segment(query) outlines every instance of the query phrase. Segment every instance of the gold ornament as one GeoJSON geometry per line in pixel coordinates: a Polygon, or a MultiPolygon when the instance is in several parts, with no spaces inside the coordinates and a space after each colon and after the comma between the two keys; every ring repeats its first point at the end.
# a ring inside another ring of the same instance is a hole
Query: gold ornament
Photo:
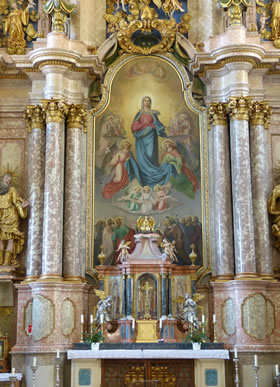
{"type": "Polygon", "coordinates": [[[269,122],[269,121],[271,114],[271,107],[264,101],[258,102],[260,101],[252,101],[249,105],[249,110],[250,124],[253,125],[263,125],[267,130],[269,122]]]}
{"type": "Polygon", "coordinates": [[[230,99],[227,106],[228,106],[228,112],[233,120],[249,120],[249,111],[250,107],[251,97],[230,97],[230,99]]]}
{"type": "Polygon", "coordinates": [[[229,25],[242,25],[242,17],[243,11],[247,9],[246,8],[250,6],[251,2],[251,0],[219,0],[221,6],[227,10],[229,18],[229,25]]]}
{"type": "Polygon", "coordinates": [[[67,129],[74,128],[78,128],[83,129],[81,128],[85,125],[86,119],[86,111],[85,106],[72,104],[73,105],[70,105],[68,109],[67,124],[67,129]]]}
{"type": "Polygon", "coordinates": [[[154,217],[150,217],[146,216],[144,217],[140,216],[137,220],[137,228],[139,232],[145,233],[149,233],[154,231],[155,227],[155,222],[153,218],[154,217]]]}
{"type": "Polygon", "coordinates": [[[24,55],[24,48],[26,47],[26,43],[24,37],[24,31],[23,26],[27,26],[29,21],[29,9],[34,7],[33,1],[29,1],[27,6],[25,9],[21,8],[22,9],[18,8],[15,1],[11,3],[11,10],[5,20],[4,27],[4,35],[8,34],[7,51],[10,55],[15,54],[20,55],[24,55]]]}
{"type": "Polygon", "coordinates": [[[209,125],[209,129],[211,129],[211,125],[223,125],[223,126],[227,125],[227,104],[225,103],[220,102],[218,103],[211,103],[208,109],[209,125]]]}
{"type": "Polygon", "coordinates": [[[45,112],[42,106],[38,105],[34,106],[35,105],[27,105],[25,112],[25,119],[27,127],[27,129],[29,132],[33,129],[37,129],[37,128],[41,129],[45,129],[45,112]]]}
{"type": "Polygon", "coordinates": [[[68,111],[68,107],[67,106],[63,101],[54,99],[50,99],[52,100],[41,100],[42,104],[43,104],[43,108],[46,113],[46,121],[47,123],[54,122],[62,123],[68,111]]]}
{"type": "Polygon", "coordinates": [[[67,16],[72,14],[72,13],[76,8],[76,6],[72,4],[71,5],[67,4],[64,0],[48,0],[44,6],[43,7],[44,12],[52,17],[52,25],[53,31],[60,31],[64,32],[64,24],[66,21],[67,16]]]}
{"type": "Polygon", "coordinates": [[[280,184],[279,184],[277,185],[276,185],[268,201],[268,210],[271,215],[273,215],[272,233],[276,238],[276,240],[274,244],[275,247],[280,250],[280,184]]]}

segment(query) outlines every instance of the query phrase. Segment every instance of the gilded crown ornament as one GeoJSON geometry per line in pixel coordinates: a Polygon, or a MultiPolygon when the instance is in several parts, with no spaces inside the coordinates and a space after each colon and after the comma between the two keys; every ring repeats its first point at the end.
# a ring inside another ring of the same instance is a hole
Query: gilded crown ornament
{"type": "Polygon", "coordinates": [[[147,216],[144,217],[140,216],[137,220],[137,228],[139,232],[145,233],[149,233],[154,231],[155,229],[155,221],[153,217],[147,216]]]}

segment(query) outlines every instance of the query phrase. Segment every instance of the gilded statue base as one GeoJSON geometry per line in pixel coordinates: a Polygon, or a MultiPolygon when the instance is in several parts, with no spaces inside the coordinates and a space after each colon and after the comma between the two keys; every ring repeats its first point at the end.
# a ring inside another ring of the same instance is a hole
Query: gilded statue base
{"type": "Polygon", "coordinates": [[[275,47],[278,48],[280,48],[280,39],[275,39],[273,42],[275,47]]]}
{"type": "Polygon", "coordinates": [[[158,342],[157,325],[157,320],[138,320],[136,321],[137,325],[137,335],[136,342],[139,343],[149,343],[158,342]]]}

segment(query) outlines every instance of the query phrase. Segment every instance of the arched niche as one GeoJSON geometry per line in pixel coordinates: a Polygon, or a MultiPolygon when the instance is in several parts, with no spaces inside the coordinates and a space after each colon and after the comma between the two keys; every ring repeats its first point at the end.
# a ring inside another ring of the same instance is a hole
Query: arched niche
{"type": "Polygon", "coordinates": [[[136,285],[136,319],[139,320],[152,318],[151,319],[158,319],[159,302],[158,281],[156,277],[152,274],[148,273],[145,273],[137,278],[136,285]]]}

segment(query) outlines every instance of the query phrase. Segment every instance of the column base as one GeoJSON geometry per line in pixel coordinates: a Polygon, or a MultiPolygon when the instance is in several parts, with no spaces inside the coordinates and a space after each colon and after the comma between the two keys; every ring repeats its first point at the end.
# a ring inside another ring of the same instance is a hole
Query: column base
{"type": "Polygon", "coordinates": [[[259,276],[255,273],[245,272],[243,273],[238,274],[233,278],[236,280],[261,280],[261,278],[259,278],[259,276]]]}
{"type": "Polygon", "coordinates": [[[36,282],[39,278],[39,276],[26,276],[22,282],[20,283],[23,284],[24,284],[32,282],[36,282]]]}
{"type": "Polygon", "coordinates": [[[272,274],[258,274],[259,278],[262,280],[268,281],[271,282],[278,282],[272,274]]]}
{"type": "Polygon", "coordinates": [[[214,279],[212,279],[216,282],[223,282],[230,281],[234,279],[234,276],[231,274],[225,274],[221,275],[216,275],[214,279]]]}
{"type": "Polygon", "coordinates": [[[70,283],[83,283],[84,281],[82,277],[78,276],[64,276],[64,281],[70,283]]]}
{"type": "Polygon", "coordinates": [[[62,276],[58,274],[48,274],[44,275],[40,276],[40,278],[36,281],[39,282],[62,282],[63,280],[62,276]]]}

